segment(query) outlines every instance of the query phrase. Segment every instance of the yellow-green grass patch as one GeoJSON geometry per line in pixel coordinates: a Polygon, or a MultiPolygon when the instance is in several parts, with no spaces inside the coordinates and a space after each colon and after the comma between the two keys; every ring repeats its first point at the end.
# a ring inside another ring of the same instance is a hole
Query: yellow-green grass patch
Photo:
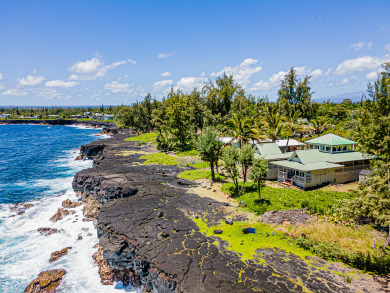
{"type": "Polygon", "coordinates": [[[256,251],[260,249],[272,249],[276,248],[287,251],[287,258],[289,252],[301,257],[304,261],[306,256],[313,256],[312,252],[294,246],[293,241],[287,238],[283,233],[276,231],[269,226],[262,223],[235,222],[231,225],[225,223],[221,223],[217,225],[208,226],[206,221],[205,221],[199,217],[198,219],[191,218],[197,225],[202,233],[209,237],[212,236],[216,236],[229,243],[227,249],[235,252],[241,254],[243,260],[250,259],[254,259],[258,254],[256,251]],[[256,233],[243,234],[243,228],[256,228],[256,233]],[[214,230],[223,230],[222,234],[214,234],[214,230]]]}
{"type": "Polygon", "coordinates": [[[139,141],[147,143],[155,143],[158,136],[158,133],[152,132],[148,133],[145,133],[139,136],[131,137],[125,139],[125,141],[139,141]]]}
{"type": "Polygon", "coordinates": [[[172,165],[178,165],[179,163],[179,161],[173,157],[169,155],[162,153],[152,153],[154,154],[149,154],[141,156],[140,159],[144,159],[147,160],[143,163],[146,164],[153,164],[172,165]]]}
{"type": "MultiPolygon", "coordinates": [[[[178,175],[179,178],[191,180],[204,179],[211,179],[211,171],[201,170],[187,170],[189,171],[185,171],[178,175]]],[[[225,176],[215,173],[215,179],[218,180],[225,179],[225,176]]]]}

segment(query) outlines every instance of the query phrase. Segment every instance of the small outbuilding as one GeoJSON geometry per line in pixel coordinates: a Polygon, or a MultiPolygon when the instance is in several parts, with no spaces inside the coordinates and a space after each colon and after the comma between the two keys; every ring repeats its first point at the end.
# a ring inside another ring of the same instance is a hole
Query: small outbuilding
{"type": "Polygon", "coordinates": [[[364,185],[367,184],[367,180],[373,175],[372,171],[364,169],[359,173],[359,183],[364,185]]]}

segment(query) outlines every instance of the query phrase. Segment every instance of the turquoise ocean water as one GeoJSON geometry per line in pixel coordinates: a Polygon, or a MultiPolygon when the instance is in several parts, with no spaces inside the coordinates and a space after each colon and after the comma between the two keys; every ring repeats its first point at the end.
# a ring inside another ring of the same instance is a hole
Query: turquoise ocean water
{"type": "Polygon", "coordinates": [[[121,283],[114,286],[101,286],[97,266],[93,263],[92,254],[97,250],[93,247],[98,241],[97,235],[92,222],[83,222],[82,206],[75,209],[76,213],[68,216],[55,223],[48,220],[55,214],[64,199],[78,200],[71,187],[74,174],[83,169],[92,167],[92,161],[75,161],[80,145],[87,144],[104,136],[97,136],[100,130],[81,127],[29,125],[0,125],[0,293],[22,292],[31,280],[44,270],[59,268],[64,268],[67,272],[61,286],[62,292],[137,292],[129,288],[122,290],[121,283]],[[68,246],[72,247],[66,256],[55,262],[49,263],[50,253],[68,246]],[[31,208],[26,209],[24,214],[19,215],[10,209],[15,203],[26,202],[33,204],[31,208]],[[57,228],[60,232],[47,236],[42,235],[36,230],[43,227],[57,228]],[[82,239],[78,240],[81,235],[82,239]]]}

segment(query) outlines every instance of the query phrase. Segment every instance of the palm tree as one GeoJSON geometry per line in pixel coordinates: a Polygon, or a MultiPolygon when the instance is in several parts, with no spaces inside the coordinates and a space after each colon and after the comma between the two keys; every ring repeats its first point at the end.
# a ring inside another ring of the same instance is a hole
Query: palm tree
{"type": "Polygon", "coordinates": [[[229,144],[233,141],[236,140],[238,143],[241,150],[242,144],[242,143],[246,144],[248,141],[254,138],[254,132],[252,131],[253,121],[252,119],[247,117],[243,118],[234,113],[232,118],[227,121],[226,122],[223,131],[224,134],[232,137],[232,139],[228,141],[225,145],[229,144]]]}
{"type": "Polygon", "coordinates": [[[268,104],[266,107],[265,112],[263,117],[265,135],[274,142],[281,137],[284,136],[287,129],[287,125],[285,121],[286,119],[283,115],[279,110],[280,109],[278,105],[276,104],[268,104]]]}
{"type": "Polygon", "coordinates": [[[330,127],[329,121],[325,118],[327,117],[321,117],[319,118],[310,120],[313,126],[313,130],[316,136],[317,134],[318,136],[323,133],[326,129],[330,127]]]}

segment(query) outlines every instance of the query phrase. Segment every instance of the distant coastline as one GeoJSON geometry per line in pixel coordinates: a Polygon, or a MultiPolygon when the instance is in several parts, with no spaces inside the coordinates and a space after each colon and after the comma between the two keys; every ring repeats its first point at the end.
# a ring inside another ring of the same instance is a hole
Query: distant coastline
{"type": "Polygon", "coordinates": [[[111,127],[115,126],[115,124],[110,122],[100,121],[90,120],[92,121],[80,121],[72,119],[7,119],[3,120],[0,120],[0,124],[27,124],[48,125],[81,125],[93,127],[111,127]]]}

